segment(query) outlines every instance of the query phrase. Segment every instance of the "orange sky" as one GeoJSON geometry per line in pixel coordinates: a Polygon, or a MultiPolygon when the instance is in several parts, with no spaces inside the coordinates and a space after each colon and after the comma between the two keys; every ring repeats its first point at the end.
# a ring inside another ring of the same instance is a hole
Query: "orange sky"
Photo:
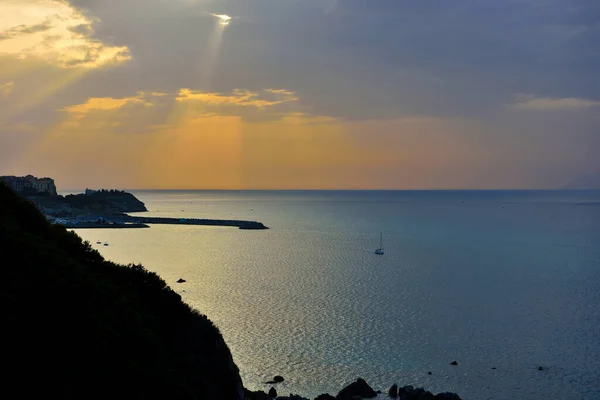
{"type": "MultiPolygon", "coordinates": [[[[385,68],[376,58],[356,59],[364,80],[344,70],[319,73],[311,69],[313,58],[298,59],[296,63],[307,63],[306,76],[297,73],[286,80],[260,83],[262,70],[275,76],[284,70],[241,57],[234,35],[250,35],[254,26],[244,25],[244,15],[225,21],[197,4],[195,17],[206,36],[186,47],[175,42],[163,48],[157,37],[148,44],[119,30],[96,32],[111,17],[106,9],[78,9],[67,1],[5,0],[0,7],[0,174],[52,176],[62,190],[89,187],[191,189],[402,189],[545,188],[558,187],[597,167],[594,148],[598,145],[598,102],[585,97],[528,95],[516,91],[508,98],[500,96],[497,104],[484,112],[452,112],[453,104],[439,111],[438,97],[404,79],[405,73],[392,75],[379,87],[371,71],[385,68]],[[173,57],[172,51],[181,51],[180,56],[197,53],[185,62],[173,58],[154,76],[156,64],[143,62],[144,57],[173,57]],[[230,73],[229,86],[216,87],[223,75],[245,63],[244,69],[230,73]],[[399,96],[397,102],[382,100],[391,96],[388,87],[399,96]]],[[[466,103],[459,91],[478,91],[476,83],[456,91],[456,102],[466,103]]],[[[139,25],[140,35],[152,36],[159,27],[139,25]]],[[[413,76],[426,82],[444,82],[445,77],[423,77],[421,72],[413,76]]],[[[180,4],[172,10],[191,13],[180,4]]],[[[257,42],[255,52],[269,51],[257,42]]],[[[288,42],[303,52],[304,45],[288,42]]]]}

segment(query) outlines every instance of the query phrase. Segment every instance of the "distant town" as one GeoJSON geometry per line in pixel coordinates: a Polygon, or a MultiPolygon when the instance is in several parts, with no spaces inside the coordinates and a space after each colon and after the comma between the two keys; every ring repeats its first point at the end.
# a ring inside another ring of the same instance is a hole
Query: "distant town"
{"type": "Polygon", "coordinates": [[[31,175],[24,176],[26,177],[8,176],[0,176],[0,179],[9,185],[14,191],[23,195],[42,195],[57,196],[57,190],[53,179],[46,177],[42,178],[38,178],[31,175]]]}

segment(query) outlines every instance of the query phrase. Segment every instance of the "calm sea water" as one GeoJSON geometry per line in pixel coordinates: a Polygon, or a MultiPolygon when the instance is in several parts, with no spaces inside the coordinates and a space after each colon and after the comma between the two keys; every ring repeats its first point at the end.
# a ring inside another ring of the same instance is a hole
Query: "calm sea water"
{"type": "Polygon", "coordinates": [[[123,263],[140,263],[163,277],[190,304],[207,315],[222,330],[247,388],[269,390],[263,383],[277,373],[287,379],[277,387],[280,394],[296,393],[313,397],[326,391],[334,394],[358,375],[385,392],[393,382],[422,386],[433,391],[456,391],[465,399],[600,399],[600,192],[264,192],[142,191],[133,193],[146,203],[150,216],[170,216],[260,220],[272,229],[265,231],[245,231],[232,228],[153,225],[149,230],[78,230],[79,234],[109,259],[123,263]],[[386,255],[374,255],[382,231],[386,255]],[[110,242],[108,247],[96,245],[96,240],[110,242]],[[178,277],[188,281],[177,285],[178,277]],[[459,366],[448,365],[455,359],[459,366]]]}

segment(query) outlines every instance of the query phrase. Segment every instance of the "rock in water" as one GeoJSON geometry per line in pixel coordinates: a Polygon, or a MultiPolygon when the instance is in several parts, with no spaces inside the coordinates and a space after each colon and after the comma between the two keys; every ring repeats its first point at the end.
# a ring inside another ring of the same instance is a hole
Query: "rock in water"
{"type": "Polygon", "coordinates": [[[434,400],[435,398],[432,392],[426,391],[419,396],[418,400],[434,400]]]}
{"type": "Polygon", "coordinates": [[[447,392],[443,392],[445,393],[439,393],[434,396],[434,399],[437,400],[461,400],[461,398],[455,393],[447,392]]]}
{"type": "Polygon", "coordinates": [[[247,389],[244,388],[244,395],[245,399],[250,400],[271,400],[267,394],[263,391],[262,390],[256,391],[251,391],[247,389]]]}
{"type": "Polygon", "coordinates": [[[394,383],[390,388],[388,392],[389,396],[393,398],[399,397],[398,396],[398,388],[397,384],[394,383]]]}
{"type": "Polygon", "coordinates": [[[177,283],[184,283],[187,281],[181,278],[177,280],[177,283]]]}
{"type": "Polygon", "coordinates": [[[268,393],[268,396],[272,398],[276,398],[277,396],[277,392],[275,388],[273,387],[271,387],[268,393]]]}
{"type": "Polygon", "coordinates": [[[376,392],[361,378],[358,378],[357,380],[344,388],[339,392],[336,398],[342,400],[351,399],[356,396],[363,398],[373,398],[377,396],[376,392]]]}
{"type": "Polygon", "coordinates": [[[398,396],[399,396],[401,400],[416,400],[418,399],[418,395],[416,395],[414,388],[412,385],[408,385],[398,389],[398,396]]]}
{"type": "Polygon", "coordinates": [[[335,400],[335,397],[327,393],[323,394],[322,394],[316,397],[314,400],[335,400]]]}
{"type": "Polygon", "coordinates": [[[278,375],[273,378],[273,380],[274,382],[279,383],[283,382],[284,380],[285,379],[281,376],[278,375]]]}
{"type": "Polygon", "coordinates": [[[449,364],[455,366],[458,365],[457,361],[454,361],[449,364]]]}

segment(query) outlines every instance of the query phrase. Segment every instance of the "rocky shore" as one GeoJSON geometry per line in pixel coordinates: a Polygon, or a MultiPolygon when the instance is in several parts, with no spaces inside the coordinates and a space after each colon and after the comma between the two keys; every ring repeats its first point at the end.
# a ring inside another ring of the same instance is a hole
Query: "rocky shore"
{"type": "MultiPolygon", "coordinates": [[[[458,394],[450,392],[444,392],[435,394],[422,388],[416,388],[411,385],[400,387],[395,383],[387,390],[387,396],[392,399],[401,400],[461,400],[458,394]]],[[[336,396],[326,393],[317,396],[314,400],[358,400],[378,397],[383,392],[380,390],[374,390],[363,378],[358,379],[342,389],[336,396]]],[[[257,391],[251,391],[244,388],[244,396],[246,400],[311,400],[300,395],[290,393],[289,396],[278,396],[276,387],[272,386],[267,393],[261,390],[257,391]]],[[[275,384],[277,380],[267,382],[275,384]]]]}

